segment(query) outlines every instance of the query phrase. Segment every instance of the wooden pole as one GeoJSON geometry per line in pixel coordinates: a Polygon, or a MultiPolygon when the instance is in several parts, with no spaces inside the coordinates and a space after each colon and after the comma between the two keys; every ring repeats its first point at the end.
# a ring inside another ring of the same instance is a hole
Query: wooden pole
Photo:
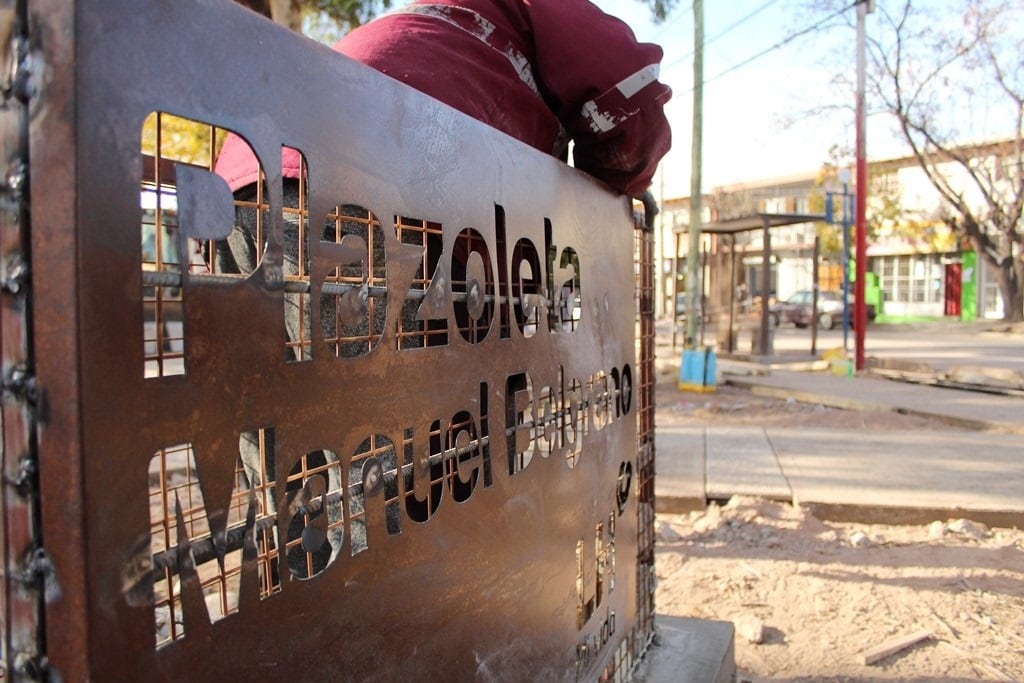
{"type": "Polygon", "coordinates": [[[771,280],[771,266],[770,221],[767,215],[764,219],[763,238],[762,263],[760,342],[759,356],[770,356],[769,341],[769,315],[771,280]]]}
{"type": "Polygon", "coordinates": [[[730,290],[729,294],[730,302],[726,349],[730,353],[735,352],[735,342],[733,331],[735,328],[735,306],[737,299],[736,294],[737,290],[736,275],[736,238],[734,233],[730,240],[730,290]]]}
{"type": "Polygon", "coordinates": [[[693,8],[694,18],[693,107],[691,172],[690,215],[688,235],[689,239],[687,263],[687,313],[685,343],[686,348],[693,349],[697,347],[697,336],[698,316],[702,288],[699,283],[700,273],[700,249],[702,202],[701,182],[702,150],[703,38],[703,7],[702,0],[694,0],[693,8]]]}

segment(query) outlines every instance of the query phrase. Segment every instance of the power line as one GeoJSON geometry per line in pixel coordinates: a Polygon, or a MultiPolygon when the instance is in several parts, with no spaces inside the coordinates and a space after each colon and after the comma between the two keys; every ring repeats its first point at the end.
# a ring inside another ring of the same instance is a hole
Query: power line
{"type": "MultiPolygon", "coordinates": [[[[651,40],[651,42],[655,42],[673,25],[682,17],[688,14],[677,7],[676,12],[672,19],[664,24],[659,31],[655,34],[651,40]]],[[[692,3],[689,9],[692,12],[692,3]]]]}
{"type": "MultiPolygon", "coordinates": [[[[704,41],[704,47],[706,47],[753,18],[772,5],[779,1],[777,0],[769,0],[748,14],[744,16],[715,35],[704,41]]],[[[692,49],[663,68],[666,70],[686,59],[694,54],[694,50],[692,49]]],[[[677,19],[683,14],[679,13],[676,17],[677,19]]]]}
{"type": "Polygon", "coordinates": [[[800,37],[816,30],[836,17],[842,14],[857,4],[856,1],[822,19],[814,24],[789,35],[780,41],[771,46],[732,66],[710,78],[704,80],[705,85],[745,66],[755,60],[790,43],[794,40],[800,37]]]}
{"type": "MultiPolygon", "coordinates": [[[[788,35],[780,41],[709,78],[704,79],[703,84],[712,82],[739,69],[764,56],[789,44],[798,38],[814,31],[851,8],[856,6],[858,0],[854,0],[852,3],[829,15],[813,24],[788,35]]],[[[710,40],[705,42],[706,45],[758,13],[777,0],[770,0],[765,4],[710,40]]],[[[693,53],[692,51],[687,55],[682,57],[663,67],[665,72],[693,53]]]]}

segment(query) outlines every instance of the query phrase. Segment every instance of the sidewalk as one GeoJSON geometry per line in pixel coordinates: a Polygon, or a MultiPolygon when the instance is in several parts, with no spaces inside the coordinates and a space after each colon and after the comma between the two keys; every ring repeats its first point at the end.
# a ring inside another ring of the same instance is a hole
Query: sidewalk
{"type": "Polygon", "coordinates": [[[730,384],[747,388],[758,394],[824,404],[832,407],[863,410],[886,410],[934,418],[970,429],[996,430],[1024,434],[1024,402],[1021,398],[981,392],[908,383],[873,377],[846,377],[824,372],[799,372],[773,369],[769,375],[751,375],[751,364],[723,362],[722,370],[730,384]]]}
{"type": "MultiPolygon", "coordinates": [[[[806,505],[819,518],[837,521],[919,524],[964,517],[993,526],[1024,527],[1024,398],[907,383],[871,377],[844,377],[825,372],[797,371],[718,358],[719,384],[731,383],[758,394],[862,411],[892,411],[935,418],[976,431],[908,432],[733,426],[656,426],[656,509],[660,512],[682,512],[704,508],[708,502],[744,494],[806,505]]],[[[662,647],[653,647],[637,679],[650,683],[667,683],[681,680],[707,682],[735,680],[732,623],[675,619],[658,615],[662,647]]],[[[666,357],[664,344],[659,350],[658,370],[678,375],[678,358],[666,357]]],[[[1011,365],[1018,362],[1015,339],[1002,348],[1011,365]]],[[[660,381],[657,392],[679,392],[674,381],[660,381]]],[[[810,368],[813,357],[806,357],[802,366],[810,368]]]]}
{"type": "MultiPolygon", "coordinates": [[[[872,523],[886,522],[923,523],[953,517],[967,517],[992,525],[1024,526],[1024,399],[954,389],[908,384],[883,379],[835,376],[826,372],[800,372],[772,369],[769,374],[750,374],[750,364],[722,363],[720,381],[743,386],[756,393],[843,408],[866,410],[889,410],[936,418],[968,428],[1000,431],[954,432],[882,432],[743,427],[656,427],[657,468],[656,495],[658,511],[679,512],[702,507],[710,500],[724,500],[734,495],[753,495],[802,504],[829,518],[872,523]]],[[[662,391],[675,390],[669,384],[662,391]]]]}

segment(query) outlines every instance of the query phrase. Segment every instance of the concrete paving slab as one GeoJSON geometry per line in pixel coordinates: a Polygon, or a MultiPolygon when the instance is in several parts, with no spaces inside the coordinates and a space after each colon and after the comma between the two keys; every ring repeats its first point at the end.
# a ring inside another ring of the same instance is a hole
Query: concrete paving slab
{"type": "Polygon", "coordinates": [[[647,655],[633,678],[644,683],[730,683],[736,680],[736,668],[734,656],[734,628],[731,622],[674,617],[658,614],[656,618],[657,640],[649,649],[647,655]]]}
{"type": "Polygon", "coordinates": [[[781,500],[791,500],[792,492],[764,429],[759,427],[729,427],[711,426],[706,429],[706,494],[709,499],[727,499],[737,493],[781,500]]]}
{"type": "Polygon", "coordinates": [[[704,508],[706,502],[705,493],[705,436],[703,427],[658,426],[655,435],[656,461],[655,498],[656,512],[681,513],[704,508]]]}
{"type": "Polygon", "coordinates": [[[1024,435],[1024,403],[1018,398],[972,391],[924,386],[871,377],[842,377],[826,373],[806,373],[778,370],[772,370],[770,375],[730,375],[723,379],[731,384],[748,388],[755,393],[807,402],[815,402],[841,408],[865,410],[889,410],[937,418],[952,424],[959,424],[974,428],[995,429],[1024,435]]]}
{"type": "MultiPolygon", "coordinates": [[[[1019,397],[908,383],[868,376],[844,377],[825,372],[797,372],[787,367],[720,360],[721,382],[744,386],[758,394],[865,411],[866,429],[844,433],[769,428],[766,438],[776,460],[774,467],[765,450],[743,427],[715,426],[707,436],[705,492],[718,499],[738,495],[758,495],[786,499],[786,492],[824,518],[849,521],[918,523],[962,515],[990,525],[1024,526],[1024,441],[1024,400],[1019,397]],[[931,417],[978,431],[958,434],[950,433],[871,431],[871,411],[891,411],[931,417]],[[781,472],[783,481],[773,480],[781,472]]],[[[665,455],[659,451],[657,490],[671,493],[673,470],[660,467],[665,455]]],[[[1024,355],[1016,367],[1024,366],[1024,355]]]]}
{"type": "Polygon", "coordinates": [[[771,428],[768,435],[798,503],[885,509],[896,507],[911,511],[915,509],[934,514],[940,511],[1000,512],[1024,518],[1024,444],[1019,436],[983,433],[931,432],[887,432],[818,430],[771,428]]]}

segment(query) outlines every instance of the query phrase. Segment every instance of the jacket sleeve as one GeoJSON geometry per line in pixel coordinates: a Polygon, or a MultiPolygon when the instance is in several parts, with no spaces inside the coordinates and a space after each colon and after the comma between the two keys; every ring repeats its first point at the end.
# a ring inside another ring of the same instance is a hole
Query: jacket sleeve
{"type": "Polygon", "coordinates": [[[638,42],[630,28],[622,21],[605,13],[587,0],[524,0],[534,34],[536,76],[546,96],[555,106],[560,120],[574,142],[573,157],[576,166],[631,197],[639,197],[649,186],[658,164],[671,145],[671,131],[662,107],[671,97],[671,89],[658,81],[662,49],[657,45],[638,42]]]}

